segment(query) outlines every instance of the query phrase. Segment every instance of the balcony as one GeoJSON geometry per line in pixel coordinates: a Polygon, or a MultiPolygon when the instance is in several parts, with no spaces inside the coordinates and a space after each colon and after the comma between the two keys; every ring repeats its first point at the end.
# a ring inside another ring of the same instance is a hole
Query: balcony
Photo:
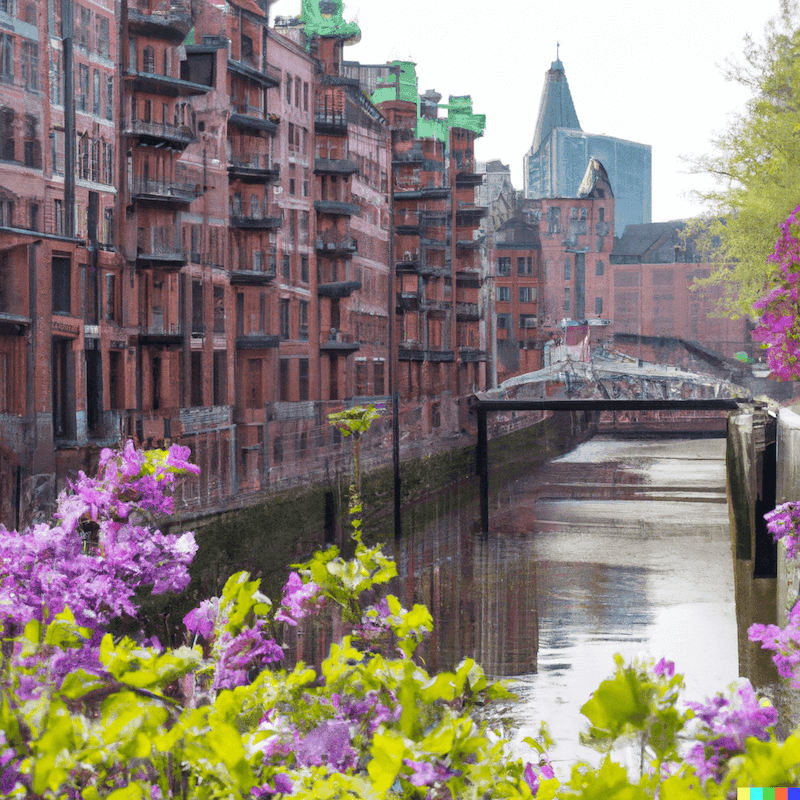
{"type": "Polygon", "coordinates": [[[246,58],[238,61],[231,58],[228,59],[228,67],[229,71],[238,75],[259,83],[266,88],[276,87],[280,85],[281,81],[281,71],[276,67],[268,63],[264,60],[258,60],[255,57],[251,58],[246,58]]]}
{"type": "Polygon", "coordinates": [[[358,172],[358,165],[354,160],[348,159],[315,158],[315,163],[314,170],[315,174],[334,174],[349,175],[358,172]]]}
{"type": "Polygon", "coordinates": [[[183,41],[191,28],[192,24],[191,12],[182,3],[172,0],[168,8],[155,11],[150,11],[148,0],[139,0],[137,8],[133,3],[128,5],[128,27],[130,32],[146,36],[150,36],[170,41],[178,44],[183,41]]]}
{"type": "Polygon", "coordinates": [[[186,255],[183,251],[155,249],[147,252],[141,251],[137,254],[136,261],[137,268],[159,269],[165,271],[177,271],[187,263],[186,255]]]}
{"type": "Polygon", "coordinates": [[[439,199],[447,199],[450,190],[446,187],[430,187],[419,189],[406,189],[399,187],[394,190],[394,196],[395,200],[439,199]]]}
{"type": "Polygon", "coordinates": [[[345,236],[338,239],[325,240],[324,238],[318,238],[315,242],[315,249],[318,256],[345,257],[351,256],[357,252],[357,242],[354,238],[345,236]]]}
{"type": "Polygon", "coordinates": [[[142,120],[128,120],[123,123],[123,134],[129,136],[138,136],[140,144],[157,146],[166,144],[173,146],[185,147],[196,139],[194,131],[186,125],[178,126],[166,123],[146,122],[142,120]]]}
{"type": "Polygon", "coordinates": [[[347,136],[347,120],[344,114],[332,114],[317,111],[314,116],[315,128],[315,133],[342,136],[347,136]]]}
{"type": "Polygon", "coordinates": [[[355,216],[359,216],[359,208],[357,204],[333,200],[318,200],[313,203],[315,208],[318,212],[332,215],[355,216]]]}
{"type": "Polygon", "coordinates": [[[471,347],[459,347],[459,358],[462,363],[479,362],[487,361],[487,353],[486,351],[471,347]]]}
{"type": "Polygon", "coordinates": [[[417,164],[421,164],[425,160],[421,146],[417,143],[409,150],[392,153],[392,165],[417,164]]]}
{"type": "Polygon", "coordinates": [[[456,283],[458,288],[480,288],[482,281],[480,271],[476,269],[458,269],[456,276],[456,283]]]}
{"type": "Polygon", "coordinates": [[[22,336],[31,323],[31,318],[26,316],[7,312],[0,312],[0,335],[7,335],[22,336]]]}
{"type": "Polygon", "coordinates": [[[183,341],[183,335],[180,331],[180,325],[171,324],[166,331],[162,321],[158,321],[148,327],[140,326],[138,334],[139,343],[146,346],[167,347],[181,345],[183,341]]]}
{"type": "Polygon", "coordinates": [[[479,249],[482,243],[481,240],[469,239],[471,240],[456,240],[456,250],[475,250],[479,249]]]}
{"type": "Polygon", "coordinates": [[[131,199],[135,202],[188,206],[201,194],[193,184],[186,184],[169,181],[156,181],[136,178],[131,189],[131,199]]]}
{"type": "Polygon", "coordinates": [[[249,130],[264,131],[272,133],[277,132],[280,119],[276,114],[270,114],[265,118],[263,109],[245,104],[233,104],[233,109],[229,118],[229,123],[240,128],[249,130]]]}
{"type": "Polygon", "coordinates": [[[230,283],[241,285],[267,285],[275,279],[277,273],[273,265],[264,270],[254,270],[238,269],[230,271],[230,283]]]}
{"type": "Polygon", "coordinates": [[[395,214],[394,220],[395,233],[399,235],[405,235],[418,236],[420,233],[420,218],[419,213],[415,213],[395,214]]]}
{"type": "Polygon", "coordinates": [[[399,342],[399,348],[398,357],[400,362],[405,361],[420,362],[424,361],[443,362],[452,362],[455,360],[453,351],[444,349],[434,348],[423,349],[422,343],[413,341],[408,340],[399,342]]]}
{"type": "Polygon", "coordinates": [[[397,293],[397,305],[398,309],[404,312],[411,311],[417,311],[419,308],[419,293],[415,291],[404,291],[397,293]]]}
{"type": "Polygon", "coordinates": [[[464,322],[479,321],[480,319],[479,307],[477,303],[463,302],[456,302],[456,317],[458,322],[464,322]]]}
{"type": "Polygon", "coordinates": [[[483,206],[469,205],[460,206],[456,211],[456,227],[471,227],[478,226],[481,219],[487,214],[487,207],[483,206]]]}
{"type": "Polygon", "coordinates": [[[318,296],[336,298],[349,297],[353,292],[361,289],[362,285],[360,281],[339,281],[335,282],[318,284],[317,291],[318,296]]]}
{"type": "Polygon", "coordinates": [[[246,350],[276,348],[279,346],[280,338],[278,335],[254,334],[249,335],[241,335],[236,337],[236,346],[237,350],[246,350]]]}
{"type": "Polygon", "coordinates": [[[463,172],[456,173],[456,188],[473,188],[482,185],[484,177],[485,177],[483,173],[463,172]]]}
{"type": "Polygon", "coordinates": [[[245,229],[268,230],[276,229],[280,227],[282,223],[282,216],[246,216],[239,214],[232,214],[230,218],[230,225],[234,228],[245,229]]]}
{"type": "Polygon", "coordinates": [[[452,302],[444,300],[424,299],[420,301],[420,310],[435,313],[443,313],[452,310],[452,302]]]}
{"type": "Polygon", "coordinates": [[[349,333],[336,330],[332,330],[327,340],[320,343],[320,350],[328,352],[339,352],[350,353],[360,350],[360,342],[356,341],[349,333]]]}
{"type": "Polygon", "coordinates": [[[275,181],[279,178],[280,166],[272,164],[268,154],[252,155],[248,158],[241,158],[231,157],[227,168],[229,177],[234,180],[240,180],[247,183],[257,183],[269,181],[275,181]]]}
{"type": "Polygon", "coordinates": [[[131,83],[134,90],[173,97],[205,94],[212,91],[213,87],[188,81],[168,75],[164,75],[152,72],[127,71],[124,75],[125,81],[131,83]]]}

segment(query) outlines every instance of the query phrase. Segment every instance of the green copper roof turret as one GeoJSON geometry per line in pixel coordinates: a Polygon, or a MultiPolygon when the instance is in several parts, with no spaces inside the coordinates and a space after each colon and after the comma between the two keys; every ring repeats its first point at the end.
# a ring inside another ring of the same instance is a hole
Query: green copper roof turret
{"type": "Polygon", "coordinates": [[[308,37],[316,36],[335,37],[341,38],[349,44],[355,44],[361,37],[361,31],[357,23],[348,23],[343,20],[343,0],[302,0],[301,20],[305,25],[305,32],[308,37]]]}

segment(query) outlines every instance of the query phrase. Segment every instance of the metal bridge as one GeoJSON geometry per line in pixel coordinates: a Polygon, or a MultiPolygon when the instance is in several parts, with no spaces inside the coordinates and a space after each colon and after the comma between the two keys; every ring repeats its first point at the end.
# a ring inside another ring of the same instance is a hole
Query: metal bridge
{"type": "Polygon", "coordinates": [[[489,479],[487,415],[492,412],[523,411],[587,411],[591,412],[614,411],[647,411],[670,410],[685,411],[706,410],[729,411],[738,409],[741,401],[731,398],[682,399],[680,400],[658,399],[589,399],[585,400],[509,399],[475,399],[472,404],[472,409],[477,413],[477,426],[478,434],[476,456],[476,469],[480,479],[480,509],[482,533],[487,534],[489,530],[489,479]]]}

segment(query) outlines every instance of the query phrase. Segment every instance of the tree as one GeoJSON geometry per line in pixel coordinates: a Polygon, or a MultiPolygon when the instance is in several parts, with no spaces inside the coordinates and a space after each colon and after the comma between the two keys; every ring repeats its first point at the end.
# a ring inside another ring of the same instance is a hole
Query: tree
{"type": "Polygon", "coordinates": [[[706,203],[709,213],[705,219],[696,221],[691,233],[697,236],[720,265],[711,280],[724,286],[724,310],[729,313],[751,313],[753,303],[775,276],[775,264],[766,260],[772,251],[781,224],[800,199],[800,11],[797,0],[780,0],[780,12],[766,27],[763,44],[746,35],[743,62],[728,65],[727,78],[751,89],[752,95],[743,112],[734,119],[728,130],[715,141],[716,152],[693,161],[693,171],[711,174],[718,184],[712,191],[696,193],[706,203]]]}

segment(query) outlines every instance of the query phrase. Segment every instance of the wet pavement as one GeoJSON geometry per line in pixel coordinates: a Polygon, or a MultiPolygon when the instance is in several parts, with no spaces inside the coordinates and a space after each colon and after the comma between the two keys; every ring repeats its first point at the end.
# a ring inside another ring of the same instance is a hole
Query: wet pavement
{"type": "Polygon", "coordinates": [[[490,535],[485,540],[474,535],[475,498],[443,500],[439,519],[407,535],[396,547],[403,603],[424,602],[431,608],[437,630],[426,646],[425,657],[430,669],[450,669],[462,655],[473,655],[491,675],[507,677],[520,700],[503,711],[517,728],[516,741],[536,733],[543,719],[557,742],[551,752],[555,762],[563,766],[592,752],[576,745],[584,723],[579,710],[597,684],[614,671],[613,654],[671,659],[686,677],[687,698],[700,700],[724,689],[738,677],[737,639],[733,571],[725,490],[725,439],[619,440],[597,437],[503,490],[490,513],[490,535]]]}

